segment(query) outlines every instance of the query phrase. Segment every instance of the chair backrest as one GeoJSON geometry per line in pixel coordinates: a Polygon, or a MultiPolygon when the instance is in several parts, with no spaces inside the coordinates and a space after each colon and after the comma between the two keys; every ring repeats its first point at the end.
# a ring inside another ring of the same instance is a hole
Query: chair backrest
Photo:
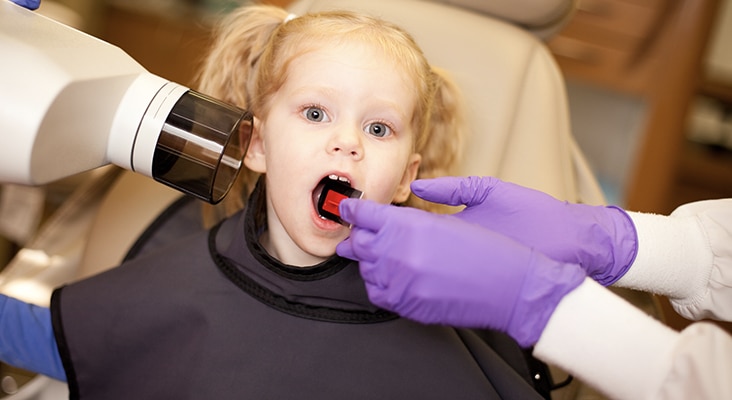
{"type": "Polygon", "coordinates": [[[548,39],[561,30],[568,21],[573,17],[579,0],[428,0],[449,5],[491,17],[519,26],[523,29],[543,39],[548,39]]]}
{"type": "Polygon", "coordinates": [[[571,134],[567,99],[563,78],[553,58],[540,38],[515,24],[497,19],[495,15],[505,12],[512,16],[534,3],[546,5],[528,19],[547,32],[562,22],[573,7],[573,1],[561,0],[536,2],[532,0],[512,1],[447,0],[443,2],[418,0],[299,0],[289,7],[295,14],[339,8],[365,11],[398,24],[413,35],[433,65],[448,70],[464,94],[471,131],[466,139],[460,171],[460,175],[490,175],[538,189],[565,200],[595,204],[604,203],[604,198],[597,182],[571,134]],[[542,23],[541,14],[548,20],[542,23]],[[556,12],[563,9],[565,14],[556,12]]]}

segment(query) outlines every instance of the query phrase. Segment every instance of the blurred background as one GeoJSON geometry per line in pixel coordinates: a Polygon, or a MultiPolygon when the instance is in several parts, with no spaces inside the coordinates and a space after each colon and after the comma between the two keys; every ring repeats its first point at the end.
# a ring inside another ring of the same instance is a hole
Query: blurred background
{"type": "MultiPolygon", "coordinates": [[[[566,78],[574,133],[602,184],[609,202],[637,211],[667,213],[683,202],[732,195],[732,8],[727,0],[578,0],[576,14],[561,31],[547,42],[566,78]]],[[[153,73],[183,84],[194,85],[195,71],[208,40],[211,21],[246,0],[43,0],[40,12],[67,19],[84,31],[121,47],[153,73]]],[[[272,5],[287,6],[290,0],[269,0],[272,5]]]]}
{"type": "MultiPolygon", "coordinates": [[[[669,212],[679,204],[692,200],[732,195],[732,8],[727,0],[578,0],[577,11],[562,31],[549,40],[548,44],[566,77],[574,133],[600,179],[610,202],[638,211],[669,212]]],[[[82,30],[121,47],[151,72],[180,83],[193,85],[196,68],[207,42],[211,22],[245,0],[43,0],[40,12],[67,19],[82,30]]],[[[286,7],[291,0],[268,0],[272,4],[286,7]]]]}
{"type": "MultiPolygon", "coordinates": [[[[669,213],[677,206],[690,201],[732,196],[732,9],[731,0],[577,0],[575,14],[560,31],[546,41],[566,80],[573,132],[599,180],[609,202],[634,211],[669,213]]],[[[208,42],[211,27],[215,19],[248,0],[43,0],[39,12],[60,20],[122,48],[151,72],[195,89],[195,74],[208,42]]],[[[263,2],[286,7],[292,0],[269,0],[263,2]]],[[[678,329],[688,324],[680,318],[669,323],[678,329]]]]}

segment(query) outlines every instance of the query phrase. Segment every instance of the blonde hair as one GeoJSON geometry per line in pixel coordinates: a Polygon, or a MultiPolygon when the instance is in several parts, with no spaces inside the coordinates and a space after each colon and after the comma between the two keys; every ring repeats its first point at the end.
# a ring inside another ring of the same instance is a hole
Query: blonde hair
{"type": "MultiPolygon", "coordinates": [[[[315,49],[313,43],[357,41],[378,46],[414,79],[417,102],[412,123],[416,133],[414,149],[422,158],[417,178],[428,178],[450,174],[458,160],[464,126],[460,96],[456,87],[444,72],[431,67],[411,35],[395,25],[367,15],[344,11],[332,11],[306,14],[289,20],[288,12],[278,7],[262,5],[240,7],[224,18],[214,31],[214,41],[199,73],[199,91],[249,110],[260,119],[266,118],[270,100],[286,81],[289,66],[298,56],[315,49]]],[[[205,211],[205,221],[209,224],[241,210],[259,175],[243,167],[237,182],[223,203],[205,211]]],[[[435,210],[435,206],[410,195],[406,205],[435,210]]]]}

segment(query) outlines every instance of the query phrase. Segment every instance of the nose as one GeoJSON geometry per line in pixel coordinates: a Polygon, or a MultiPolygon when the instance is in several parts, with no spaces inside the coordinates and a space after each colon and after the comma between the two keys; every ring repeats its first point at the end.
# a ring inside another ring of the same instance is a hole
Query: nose
{"type": "Polygon", "coordinates": [[[329,154],[351,157],[355,160],[360,160],[363,156],[364,152],[362,140],[363,140],[363,133],[357,128],[342,127],[336,128],[328,143],[328,149],[329,154]]]}

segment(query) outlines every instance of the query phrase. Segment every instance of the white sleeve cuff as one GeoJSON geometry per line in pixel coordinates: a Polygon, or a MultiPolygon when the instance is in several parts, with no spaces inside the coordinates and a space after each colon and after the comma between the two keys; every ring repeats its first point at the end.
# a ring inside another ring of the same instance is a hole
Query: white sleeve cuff
{"type": "MultiPolygon", "coordinates": [[[[705,281],[705,286],[693,289],[692,294],[685,297],[670,298],[671,303],[676,311],[683,316],[690,319],[710,318],[728,321],[732,321],[732,273],[732,199],[720,199],[695,202],[682,205],[671,214],[672,219],[685,219],[695,221],[699,231],[688,230],[685,236],[692,240],[702,241],[692,245],[699,246],[693,256],[697,257],[696,264],[688,267],[698,271],[699,277],[705,281]]],[[[689,286],[696,285],[701,281],[690,281],[689,286]]]]}
{"type": "Polygon", "coordinates": [[[692,217],[669,217],[660,215],[629,212],[638,233],[638,253],[628,272],[614,285],[664,295],[672,299],[695,301],[694,298],[705,294],[712,268],[713,258],[709,243],[698,220],[692,217]]]}

